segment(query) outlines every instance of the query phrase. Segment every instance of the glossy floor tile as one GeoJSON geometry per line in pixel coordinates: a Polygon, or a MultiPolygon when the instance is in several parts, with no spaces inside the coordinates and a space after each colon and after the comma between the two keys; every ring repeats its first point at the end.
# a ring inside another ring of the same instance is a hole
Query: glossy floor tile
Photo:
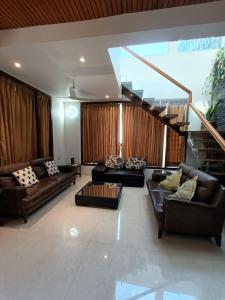
{"type": "Polygon", "coordinates": [[[23,224],[22,220],[12,220],[0,228],[0,300],[102,300],[225,300],[225,233],[222,248],[218,248],[211,239],[205,239],[174,235],[166,235],[159,241],[157,237],[157,228],[148,193],[146,188],[123,188],[122,197],[118,210],[83,207],[76,207],[74,203],[74,194],[86,183],[91,179],[87,175],[77,179],[76,186],[72,186],[66,190],[35,213],[31,215],[27,224],[23,224]]]}

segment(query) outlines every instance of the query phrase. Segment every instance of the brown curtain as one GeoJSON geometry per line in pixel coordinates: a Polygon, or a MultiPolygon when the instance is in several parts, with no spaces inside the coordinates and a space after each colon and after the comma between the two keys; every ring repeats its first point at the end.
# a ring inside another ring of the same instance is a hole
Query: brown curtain
{"type": "Polygon", "coordinates": [[[101,161],[105,161],[106,156],[110,154],[116,155],[119,153],[118,138],[118,129],[119,107],[118,103],[93,104],[89,103],[83,103],[81,107],[82,109],[82,162],[85,163],[96,162],[101,161]]]}
{"type": "Polygon", "coordinates": [[[38,93],[37,96],[37,127],[38,131],[37,138],[38,156],[41,157],[52,155],[52,136],[51,115],[51,97],[42,93],[38,93]]]}
{"type": "MultiPolygon", "coordinates": [[[[179,165],[180,163],[185,161],[185,137],[181,136],[180,136],[172,129],[168,127],[167,130],[167,144],[166,161],[166,165],[179,165]]],[[[185,119],[186,106],[181,104],[177,104],[179,105],[169,105],[167,113],[175,114],[179,114],[177,118],[172,120],[171,123],[180,122],[184,121],[185,119]]]]}
{"type": "Polygon", "coordinates": [[[31,90],[14,82],[14,81],[3,76],[0,76],[0,164],[3,165],[18,162],[26,161],[37,157],[36,117],[35,106],[35,93],[31,90]]]}
{"type": "Polygon", "coordinates": [[[123,124],[123,145],[122,149],[123,157],[128,158],[129,156],[144,157],[149,165],[154,166],[160,166],[162,161],[163,137],[164,125],[159,121],[141,108],[134,104],[126,103],[123,106],[123,116],[122,120],[123,124]]]}

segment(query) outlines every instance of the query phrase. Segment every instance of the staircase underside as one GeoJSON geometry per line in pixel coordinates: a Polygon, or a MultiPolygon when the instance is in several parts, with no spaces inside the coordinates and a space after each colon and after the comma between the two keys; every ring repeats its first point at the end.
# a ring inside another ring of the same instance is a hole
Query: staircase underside
{"type": "Polygon", "coordinates": [[[151,104],[145,101],[145,99],[142,99],[143,91],[142,92],[138,90],[137,94],[136,91],[132,91],[132,89],[128,89],[125,85],[122,84],[122,95],[126,96],[127,98],[143,109],[157,119],[162,123],[173,129],[173,130],[181,136],[186,136],[187,134],[186,128],[189,124],[189,122],[179,122],[171,123],[170,121],[174,119],[179,115],[175,114],[166,114],[162,116],[160,115],[166,108],[166,106],[161,105],[163,106],[155,105],[154,107],[154,103],[152,100],[151,104]]]}

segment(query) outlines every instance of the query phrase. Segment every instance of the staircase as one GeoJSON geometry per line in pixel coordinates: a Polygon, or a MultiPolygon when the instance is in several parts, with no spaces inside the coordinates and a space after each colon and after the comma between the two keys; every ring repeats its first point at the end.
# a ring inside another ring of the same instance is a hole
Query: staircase
{"type": "MultiPolygon", "coordinates": [[[[197,162],[199,169],[200,169],[214,176],[218,177],[221,181],[225,182],[225,152],[216,141],[210,133],[206,129],[201,131],[193,131],[189,132],[188,137],[188,144],[191,148],[194,156],[197,162]]],[[[220,132],[221,136],[225,138],[225,132],[220,132]]]]}
{"type": "MultiPolygon", "coordinates": [[[[181,136],[185,136],[187,133],[187,131],[189,123],[188,121],[177,121],[173,122],[173,120],[178,118],[180,116],[177,114],[167,113],[169,102],[171,103],[172,101],[161,100],[153,98],[143,98],[142,99],[144,90],[134,90],[132,86],[132,82],[122,82],[122,95],[126,97],[137,105],[141,107],[147,112],[149,113],[161,122],[171,128],[175,131],[181,136]]],[[[184,99],[186,102],[187,104],[187,99],[184,99]]]]}
{"type": "Polygon", "coordinates": [[[225,184],[225,132],[218,132],[206,118],[199,108],[192,103],[192,91],[144,58],[137,54],[127,47],[120,48],[125,52],[124,56],[127,60],[124,66],[132,66],[125,76],[126,80],[121,80],[122,94],[125,98],[136,104],[161,122],[169,127],[180,136],[184,136],[191,151],[191,156],[193,158],[193,163],[188,161],[187,162],[204,171],[217,177],[225,184]],[[196,119],[190,125],[189,116],[193,115],[196,119]],[[144,80],[145,89],[140,89],[143,85],[144,80]],[[200,125],[196,127],[196,121],[200,125]],[[139,88],[134,90],[134,86],[139,88]],[[176,99],[171,99],[174,95],[176,99]],[[178,106],[178,108],[173,107],[173,105],[178,106]],[[179,108],[181,103],[181,111],[179,108]],[[191,132],[189,127],[193,129],[191,132]],[[194,124],[194,126],[187,126],[194,124]]]}

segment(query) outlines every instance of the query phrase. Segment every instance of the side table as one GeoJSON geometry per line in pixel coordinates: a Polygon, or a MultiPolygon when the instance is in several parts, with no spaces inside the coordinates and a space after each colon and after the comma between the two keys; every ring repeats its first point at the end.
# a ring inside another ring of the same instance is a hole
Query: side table
{"type": "Polygon", "coordinates": [[[74,171],[75,175],[79,175],[81,178],[81,164],[77,163],[71,165],[74,171]]]}

